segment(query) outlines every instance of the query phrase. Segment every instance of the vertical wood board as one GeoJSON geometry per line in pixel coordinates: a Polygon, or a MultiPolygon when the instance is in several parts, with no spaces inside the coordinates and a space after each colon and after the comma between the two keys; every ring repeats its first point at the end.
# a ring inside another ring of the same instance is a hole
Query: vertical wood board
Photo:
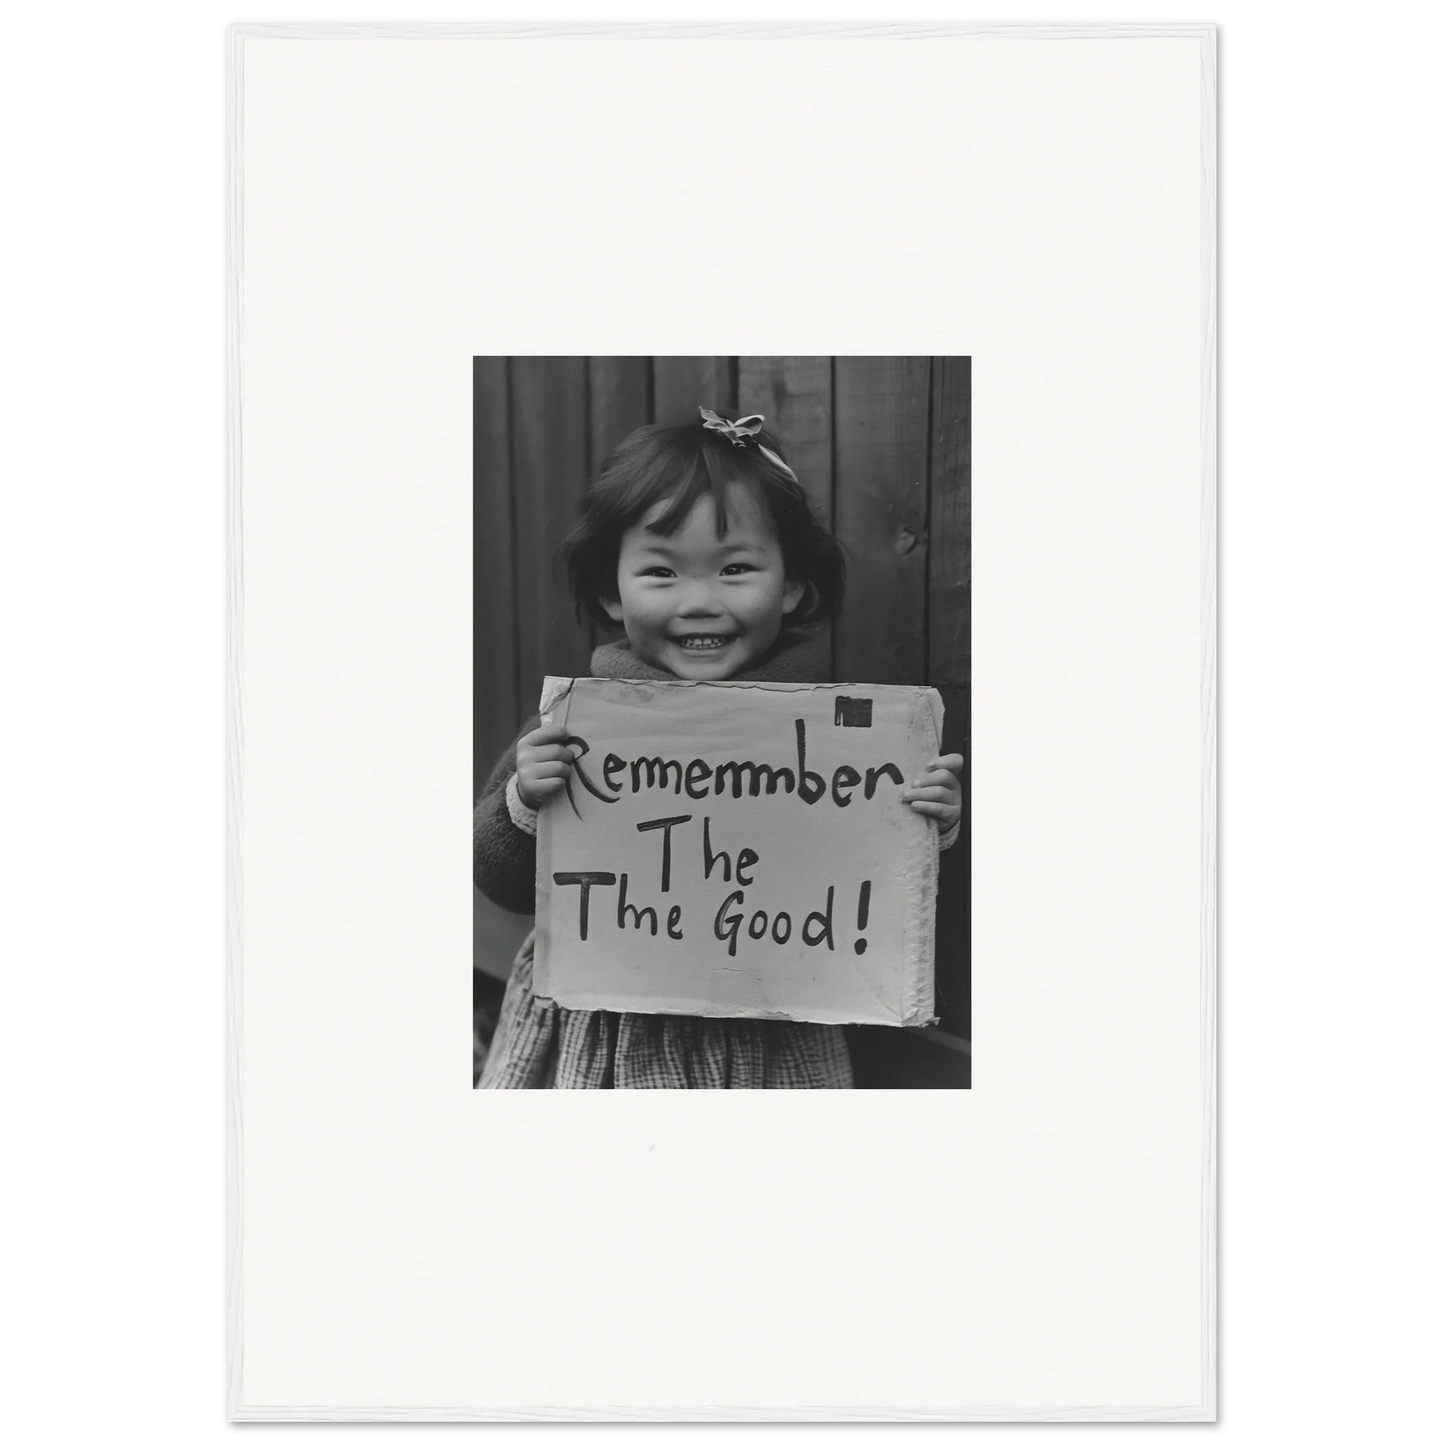
{"type": "Polygon", "coordinates": [[[659,357],[653,359],[654,419],[663,425],[676,425],[697,419],[699,406],[712,409],[733,407],[736,403],[733,359],[729,357],[659,357]]]}
{"type": "Polygon", "coordinates": [[[500,357],[478,357],[474,359],[473,390],[474,468],[473,517],[474,634],[473,680],[474,790],[479,791],[497,757],[512,742],[516,725],[516,623],[514,600],[513,510],[508,405],[508,361],[500,357]]]}

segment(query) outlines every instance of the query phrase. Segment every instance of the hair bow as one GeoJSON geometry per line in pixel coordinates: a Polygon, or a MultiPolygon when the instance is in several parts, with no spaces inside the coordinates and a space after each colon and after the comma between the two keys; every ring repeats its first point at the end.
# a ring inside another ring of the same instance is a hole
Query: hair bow
{"type": "Polygon", "coordinates": [[[762,414],[751,415],[732,422],[726,420],[713,411],[699,406],[704,428],[714,430],[721,433],[736,446],[741,447],[745,445],[748,438],[754,437],[761,431],[765,418],[762,414]]]}
{"type": "MultiPolygon", "coordinates": [[[[735,446],[744,447],[749,438],[755,439],[766,419],[761,413],[741,418],[735,422],[729,422],[711,410],[699,406],[704,428],[718,431],[729,439],[735,446]]],[[[779,454],[758,442],[758,451],[794,482],[799,481],[796,475],[779,454]]]]}

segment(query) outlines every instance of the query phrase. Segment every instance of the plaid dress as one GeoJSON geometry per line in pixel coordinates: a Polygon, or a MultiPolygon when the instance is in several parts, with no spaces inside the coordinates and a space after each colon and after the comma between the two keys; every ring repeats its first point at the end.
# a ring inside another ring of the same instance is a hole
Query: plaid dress
{"type": "Polygon", "coordinates": [[[851,1088],[851,1067],[842,1029],[832,1026],[772,1020],[730,1019],[569,1010],[532,993],[533,940],[529,935],[513,968],[495,1038],[477,1088],[851,1088]]]}
{"type": "MultiPolygon", "coordinates": [[[[529,935],[516,958],[478,1088],[851,1088],[852,1071],[843,1030],[838,1026],[774,1020],[724,1019],[566,1009],[533,993],[533,937],[529,935]]],[[[514,822],[506,801],[507,785],[515,771],[515,748],[498,763],[477,806],[474,828],[474,871],[479,888],[498,903],[519,913],[535,910],[535,839],[514,822]]],[[[739,675],[739,680],[810,682],[824,680],[824,664],[816,642],[806,634],[786,631],[755,669],[739,675]]],[[[644,662],[622,641],[595,650],[591,668],[596,676],[670,681],[670,675],[644,662]]]]}

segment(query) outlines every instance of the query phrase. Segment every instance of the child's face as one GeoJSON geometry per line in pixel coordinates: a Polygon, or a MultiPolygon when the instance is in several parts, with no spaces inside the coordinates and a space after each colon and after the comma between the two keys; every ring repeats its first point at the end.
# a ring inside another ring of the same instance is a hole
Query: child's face
{"type": "Polygon", "coordinates": [[[649,532],[646,527],[665,513],[667,501],[659,502],[622,536],[619,555],[617,601],[603,601],[609,616],[623,624],[632,647],[643,659],[683,679],[725,680],[754,664],[776,640],[785,616],[796,609],[805,587],[786,578],[781,549],[767,511],[747,486],[734,485],[728,497],[727,531],[718,538],[713,499],[704,495],[671,537],[649,532]]]}

